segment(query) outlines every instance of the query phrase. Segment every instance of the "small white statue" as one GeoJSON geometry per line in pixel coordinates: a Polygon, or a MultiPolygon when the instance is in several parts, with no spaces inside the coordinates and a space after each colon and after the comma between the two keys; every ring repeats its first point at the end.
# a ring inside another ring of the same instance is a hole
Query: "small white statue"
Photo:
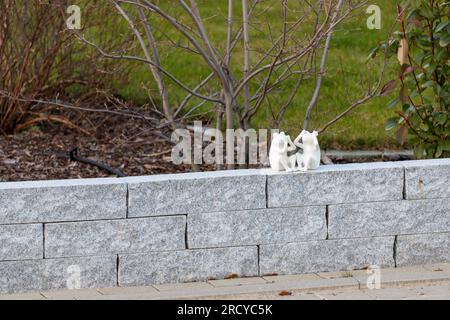
{"type": "Polygon", "coordinates": [[[321,153],[320,148],[317,137],[318,135],[317,131],[310,132],[303,130],[300,134],[294,141],[294,145],[302,149],[302,153],[297,152],[297,162],[299,170],[304,171],[317,169],[320,165],[321,153]],[[302,141],[300,144],[300,140],[302,141]]]}
{"type": "Polygon", "coordinates": [[[272,169],[277,171],[281,171],[285,170],[289,172],[296,169],[295,163],[296,165],[297,158],[296,153],[288,157],[288,152],[296,151],[296,146],[292,142],[289,136],[288,136],[283,132],[279,133],[274,133],[272,138],[271,145],[269,153],[269,162],[272,169]]]}
{"type": "Polygon", "coordinates": [[[270,165],[273,170],[280,171],[286,170],[287,172],[299,170],[304,171],[317,169],[320,165],[321,153],[317,137],[319,133],[316,131],[310,132],[303,130],[297,138],[292,142],[291,138],[283,132],[273,134],[269,155],[269,159],[270,165]]]}

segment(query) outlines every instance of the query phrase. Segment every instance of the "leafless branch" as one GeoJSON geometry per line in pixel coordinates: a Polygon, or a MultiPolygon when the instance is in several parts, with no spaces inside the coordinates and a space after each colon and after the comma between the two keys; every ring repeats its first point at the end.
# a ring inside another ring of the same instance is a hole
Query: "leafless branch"
{"type": "Polygon", "coordinates": [[[380,89],[384,76],[386,70],[387,62],[387,47],[384,54],[384,59],[380,74],[377,82],[373,88],[369,88],[368,91],[364,97],[359,99],[346,108],[343,112],[328,122],[317,131],[321,133],[353,111],[353,110],[362,105],[377,95],[380,89]]]}
{"type": "Polygon", "coordinates": [[[212,102],[221,104],[224,103],[220,100],[209,97],[202,95],[195,91],[191,89],[184,84],[169,72],[163,68],[148,60],[140,57],[128,55],[116,55],[105,52],[104,50],[97,45],[83,37],[79,32],[74,31],[79,40],[92,47],[96,49],[102,56],[106,58],[120,60],[120,59],[127,60],[135,61],[151,65],[161,71],[162,73],[173,81],[182,88],[194,96],[212,102]]]}
{"type": "Polygon", "coordinates": [[[56,100],[52,100],[36,99],[21,97],[16,97],[11,95],[6,91],[0,89],[0,97],[9,99],[15,101],[30,103],[37,105],[51,105],[56,107],[60,107],[73,110],[86,112],[101,113],[117,115],[123,116],[131,118],[141,119],[153,121],[159,123],[159,119],[152,117],[125,112],[115,110],[91,108],[78,106],[56,100]]]}
{"type": "MultiPolygon", "coordinates": [[[[330,45],[332,34],[332,29],[327,35],[323,52],[320,66],[316,81],[315,88],[312,98],[307,108],[304,123],[302,128],[307,131],[310,120],[310,115],[312,110],[316,105],[318,100],[323,78],[330,45]]],[[[339,0],[334,11],[332,19],[333,24],[336,20],[343,4],[343,0],[339,0]]]]}

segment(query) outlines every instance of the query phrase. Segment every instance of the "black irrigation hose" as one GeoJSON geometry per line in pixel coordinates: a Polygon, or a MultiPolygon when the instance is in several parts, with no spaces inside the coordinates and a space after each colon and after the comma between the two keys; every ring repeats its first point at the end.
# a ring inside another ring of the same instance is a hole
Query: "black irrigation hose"
{"type": "Polygon", "coordinates": [[[71,161],[75,161],[95,166],[108,172],[116,175],[119,177],[125,177],[128,176],[118,169],[113,168],[105,164],[97,162],[91,159],[85,158],[78,155],[79,150],[78,148],[74,148],[68,152],[68,155],[71,161]]]}

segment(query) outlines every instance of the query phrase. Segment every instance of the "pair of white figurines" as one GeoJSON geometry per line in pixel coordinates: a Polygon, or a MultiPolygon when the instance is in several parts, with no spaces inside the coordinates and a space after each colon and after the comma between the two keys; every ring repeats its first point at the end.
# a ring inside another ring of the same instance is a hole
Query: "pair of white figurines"
{"type": "Polygon", "coordinates": [[[269,159],[270,165],[273,170],[280,171],[286,170],[287,172],[301,170],[299,171],[316,170],[320,165],[321,153],[317,137],[319,133],[316,131],[310,132],[303,130],[297,138],[292,142],[291,138],[283,132],[273,134],[269,155],[269,159]]]}

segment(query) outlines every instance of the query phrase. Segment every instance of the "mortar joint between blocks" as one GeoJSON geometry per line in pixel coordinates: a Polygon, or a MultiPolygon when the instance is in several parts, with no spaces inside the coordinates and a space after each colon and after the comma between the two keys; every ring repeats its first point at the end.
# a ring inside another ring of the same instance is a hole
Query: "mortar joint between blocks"
{"type": "Polygon", "coordinates": [[[186,220],[185,225],[185,249],[189,249],[188,240],[188,215],[185,215],[186,220]]]}
{"type": "Polygon", "coordinates": [[[261,272],[260,261],[260,245],[257,245],[257,272],[258,276],[262,276],[261,272]]]}
{"type": "Polygon", "coordinates": [[[45,256],[45,241],[46,243],[45,234],[45,223],[43,223],[42,226],[42,231],[43,243],[42,241],[43,249],[43,259],[47,258],[45,256]]]}
{"type": "Polygon", "coordinates": [[[397,249],[398,239],[398,235],[395,235],[394,240],[393,249],[393,253],[394,267],[397,268],[397,249]]]}
{"type": "Polygon", "coordinates": [[[404,166],[403,171],[403,185],[402,196],[403,200],[406,200],[407,196],[406,191],[406,169],[404,166]]]}
{"type": "Polygon", "coordinates": [[[129,184],[126,184],[126,218],[129,218],[129,184]]]}
{"type": "Polygon", "coordinates": [[[116,260],[116,286],[119,287],[119,256],[117,253],[116,260]]]}
{"type": "Polygon", "coordinates": [[[268,177],[269,176],[265,175],[265,208],[269,208],[268,203],[268,177]]]}

